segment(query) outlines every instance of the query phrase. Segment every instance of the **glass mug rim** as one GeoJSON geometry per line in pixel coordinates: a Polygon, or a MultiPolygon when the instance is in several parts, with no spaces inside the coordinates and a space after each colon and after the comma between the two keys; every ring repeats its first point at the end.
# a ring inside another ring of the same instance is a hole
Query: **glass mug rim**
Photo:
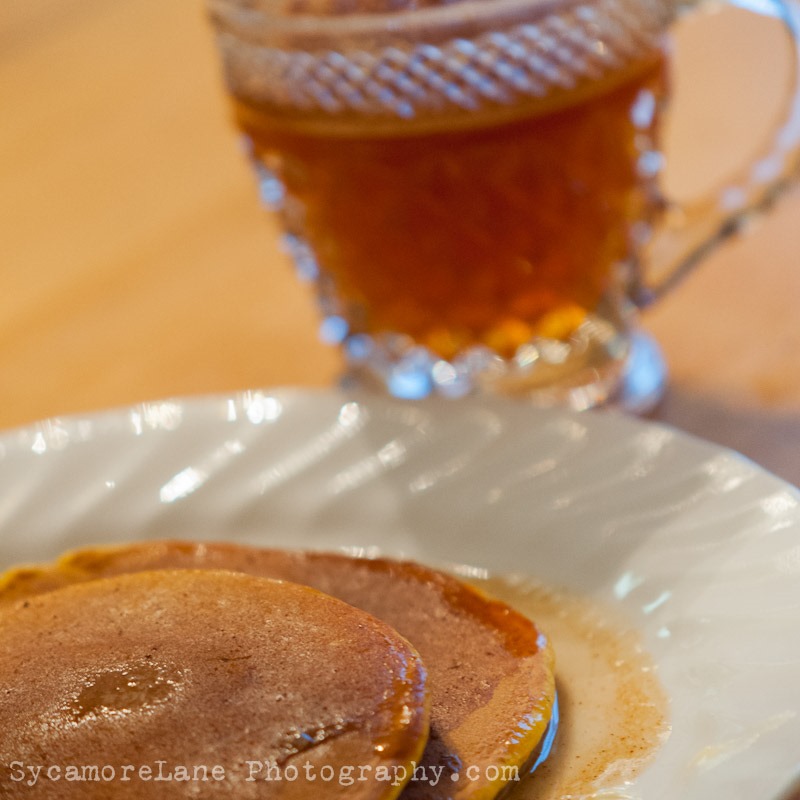
{"type": "MultiPolygon", "coordinates": [[[[255,44],[269,42],[292,36],[311,41],[344,36],[347,43],[378,44],[385,40],[412,40],[423,32],[434,41],[471,30],[484,30],[488,27],[508,26],[523,21],[533,23],[556,14],[603,6],[603,0],[491,0],[452,0],[446,4],[391,10],[359,10],[355,12],[332,11],[328,13],[277,13],[280,9],[275,0],[207,0],[206,5],[214,24],[239,37],[255,44]],[[362,36],[367,38],[365,42],[359,42],[362,36]]],[[[678,9],[675,0],[619,0],[617,5],[626,7],[630,14],[639,9],[640,15],[658,18],[661,29],[670,24],[678,9]]]]}
{"type": "Polygon", "coordinates": [[[485,113],[492,121],[567,105],[626,72],[628,68],[661,53],[663,34],[675,17],[674,0],[475,0],[459,0],[449,5],[381,13],[276,15],[269,0],[208,0],[230,92],[244,102],[271,109],[287,123],[323,122],[329,130],[372,122],[404,123],[410,132],[415,122],[427,125],[443,119],[448,126],[462,116],[472,125],[485,113]]]}

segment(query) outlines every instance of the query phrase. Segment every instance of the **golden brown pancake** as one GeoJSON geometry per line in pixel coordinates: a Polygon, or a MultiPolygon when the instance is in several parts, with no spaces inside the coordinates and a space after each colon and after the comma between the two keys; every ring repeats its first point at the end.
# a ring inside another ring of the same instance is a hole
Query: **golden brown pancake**
{"type": "Polygon", "coordinates": [[[2,798],[138,798],[230,797],[235,798],[386,800],[398,796],[401,784],[378,779],[378,767],[408,771],[425,744],[429,717],[421,661],[412,647],[386,624],[342,602],[304,586],[216,570],[166,570],[100,579],[6,604],[0,611],[0,764],[6,772],[0,780],[2,798]],[[343,785],[338,775],[325,781],[325,765],[366,765],[366,780],[343,785]],[[90,780],[72,781],[68,776],[88,775],[90,780]],[[44,767],[29,786],[36,767],[44,767]],[[159,773],[174,780],[153,780],[159,773]]]}
{"type": "Polygon", "coordinates": [[[411,800],[483,800],[494,797],[503,789],[510,774],[497,774],[496,767],[518,767],[522,776],[548,724],[554,699],[553,654],[547,641],[533,623],[503,603],[487,597],[449,575],[409,562],[352,558],[345,555],[263,549],[227,543],[145,542],[126,546],[75,551],[54,564],[17,570],[0,579],[0,605],[9,599],[107,575],[159,568],[226,569],[304,584],[334,596],[383,620],[414,645],[426,666],[432,705],[430,735],[417,780],[410,783],[402,796],[411,800]],[[436,787],[421,778],[436,777],[430,767],[441,770],[436,787]]]}

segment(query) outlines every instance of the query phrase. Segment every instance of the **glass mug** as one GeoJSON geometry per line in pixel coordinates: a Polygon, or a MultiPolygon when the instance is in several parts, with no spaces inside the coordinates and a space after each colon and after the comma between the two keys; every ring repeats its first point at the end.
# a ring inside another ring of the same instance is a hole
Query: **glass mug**
{"type": "MultiPolygon", "coordinates": [[[[584,408],[614,402],[640,412],[655,403],[664,389],[665,369],[656,344],[636,328],[636,311],[774,195],[794,169],[800,125],[796,98],[773,143],[722,194],[685,209],[666,204],[659,190],[661,118],[668,93],[665,36],[678,11],[674,0],[389,0],[208,0],[237,123],[247,136],[265,200],[282,218],[285,242],[302,275],[315,281],[323,317],[323,338],[342,344],[352,381],[382,386],[397,397],[460,396],[476,390],[523,395],[537,402],[584,408]]],[[[794,5],[775,6],[794,31],[794,5]]]]}

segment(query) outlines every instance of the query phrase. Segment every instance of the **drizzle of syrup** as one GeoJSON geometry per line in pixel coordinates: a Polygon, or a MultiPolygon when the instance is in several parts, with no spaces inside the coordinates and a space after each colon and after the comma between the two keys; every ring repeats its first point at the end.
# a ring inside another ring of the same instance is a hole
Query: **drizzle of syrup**
{"type": "Polygon", "coordinates": [[[88,717],[109,717],[147,710],[168,701],[180,683],[180,675],[171,675],[164,665],[145,661],[122,665],[101,671],[87,677],[82,688],[68,703],[67,713],[76,723],[88,717]]]}

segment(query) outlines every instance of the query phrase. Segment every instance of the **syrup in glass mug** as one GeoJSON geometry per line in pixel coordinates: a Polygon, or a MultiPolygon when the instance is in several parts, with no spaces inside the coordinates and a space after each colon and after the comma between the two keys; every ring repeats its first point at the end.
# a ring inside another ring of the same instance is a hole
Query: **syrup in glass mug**
{"type": "MultiPolygon", "coordinates": [[[[660,166],[659,127],[668,89],[664,36],[676,10],[671,0],[463,0],[443,4],[409,0],[209,0],[238,126],[246,133],[265,193],[282,216],[288,247],[302,271],[316,280],[327,335],[342,343],[353,376],[407,398],[437,392],[457,396],[479,389],[524,394],[544,404],[560,402],[583,408],[613,400],[624,391],[636,336],[633,295],[641,282],[641,255],[664,206],[656,183],[660,166]]],[[[663,366],[653,349],[653,382],[632,405],[652,403],[663,387],[663,366]]]]}

